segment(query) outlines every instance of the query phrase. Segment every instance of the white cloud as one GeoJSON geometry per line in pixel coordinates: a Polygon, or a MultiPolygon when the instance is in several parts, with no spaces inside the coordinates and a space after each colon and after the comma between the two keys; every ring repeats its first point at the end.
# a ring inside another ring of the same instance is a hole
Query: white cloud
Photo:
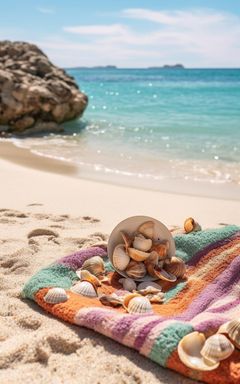
{"type": "Polygon", "coordinates": [[[124,34],[127,32],[127,28],[124,26],[120,24],[113,24],[111,25],[96,25],[76,26],[65,27],[62,29],[66,32],[68,32],[81,35],[100,35],[102,36],[107,35],[111,35],[124,34]]]}
{"type": "Polygon", "coordinates": [[[54,10],[50,8],[46,8],[38,7],[37,10],[38,12],[46,14],[54,14],[55,12],[54,10]]]}

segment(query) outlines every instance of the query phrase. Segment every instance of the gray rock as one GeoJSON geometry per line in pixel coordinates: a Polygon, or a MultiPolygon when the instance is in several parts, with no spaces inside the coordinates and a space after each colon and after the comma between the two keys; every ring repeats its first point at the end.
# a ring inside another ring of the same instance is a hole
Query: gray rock
{"type": "Polygon", "coordinates": [[[62,130],[59,124],[79,117],[83,114],[88,102],[87,96],[80,91],[73,77],[66,74],[64,70],[55,66],[49,61],[47,57],[37,46],[23,42],[18,42],[2,41],[0,44],[0,136],[7,133],[22,134],[30,134],[45,131],[53,131],[62,130]],[[8,128],[6,132],[6,125],[8,128]]]}

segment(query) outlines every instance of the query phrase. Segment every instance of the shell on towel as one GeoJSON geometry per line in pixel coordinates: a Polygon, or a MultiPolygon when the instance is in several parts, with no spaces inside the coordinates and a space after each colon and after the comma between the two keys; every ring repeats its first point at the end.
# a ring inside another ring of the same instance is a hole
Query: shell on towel
{"type": "Polygon", "coordinates": [[[187,218],[184,222],[184,229],[186,233],[194,232],[199,231],[201,231],[201,226],[191,217],[187,218]]]}
{"type": "Polygon", "coordinates": [[[183,364],[192,369],[200,371],[210,371],[216,369],[219,365],[219,361],[211,361],[204,358],[203,357],[200,352],[205,344],[206,339],[203,333],[195,331],[188,334],[182,338],[178,345],[178,354],[180,359],[183,364]]]}
{"type": "Polygon", "coordinates": [[[239,350],[240,348],[240,320],[236,319],[234,319],[224,324],[219,328],[218,333],[221,333],[226,334],[233,343],[239,350]]]}
{"type": "Polygon", "coordinates": [[[77,294],[79,294],[83,296],[92,297],[96,297],[98,296],[96,288],[93,284],[88,281],[82,281],[77,283],[71,287],[71,291],[77,294]]]}
{"type": "Polygon", "coordinates": [[[54,288],[49,289],[47,293],[44,297],[44,301],[47,303],[52,304],[56,304],[60,303],[65,302],[68,300],[68,296],[66,292],[63,288],[54,287],[54,288]]]}
{"type": "Polygon", "coordinates": [[[132,314],[140,314],[151,313],[153,312],[151,304],[148,298],[143,296],[136,296],[130,300],[127,306],[127,311],[132,314]]]}
{"type": "Polygon", "coordinates": [[[105,269],[103,259],[99,256],[95,256],[86,260],[83,264],[81,269],[83,270],[87,270],[94,275],[98,277],[103,276],[105,269]]]}
{"type": "Polygon", "coordinates": [[[206,341],[203,347],[200,352],[202,356],[206,359],[211,361],[216,362],[223,360],[227,358],[232,354],[234,350],[234,346],[233,345],[227,337],[222,334],[213,334],[215,335],[209,337],[206,341]]]}
{"type": "Polygon", "coordinates": [[[139,290],[143,290],[147,288],[148,287],[152,287],[156,289],[161,291],[161,289],[162,289],[160,285],[155,282],[149,281],[145,281],[140,283],[139,284],[137,288],[138,292],[139,290]]]}
{"type": "Polygon", "coordinates": [[[167,272],[172,274],[176,276],[177,277],[181,278],[185,275],[186,271],[186,266],[183,260],[175,256],[173,256],[169,262],[164,265],[164,268],[167,272]]]}
{"type": "Polygon", "coordinates": [[[101,286],[101,282],[96,276],[92,274],[87,270],[81,270],[81,269],[76,271],[77,276],[79,277],[81,281],[88,281],[93,284],[97,287],[99,287],[101,286]]]}

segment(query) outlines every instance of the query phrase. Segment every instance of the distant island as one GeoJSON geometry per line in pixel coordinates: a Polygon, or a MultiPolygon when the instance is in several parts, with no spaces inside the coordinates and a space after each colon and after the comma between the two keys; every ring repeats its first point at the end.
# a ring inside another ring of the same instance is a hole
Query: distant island
{"type": "Polygon", "coordinates": [[[117,66],[113,65],[108,65],[104,66],[92,66],[94,67],[83,66],[73,67],[69,69],[118,69],[117,66]]]}
{"type": "Polygon", "coordinates": [[[148,67],[148,69],[185,69],[185,67],[181,64],[176,64],[172,65],[166,65],[160,66],[148,67]]]}

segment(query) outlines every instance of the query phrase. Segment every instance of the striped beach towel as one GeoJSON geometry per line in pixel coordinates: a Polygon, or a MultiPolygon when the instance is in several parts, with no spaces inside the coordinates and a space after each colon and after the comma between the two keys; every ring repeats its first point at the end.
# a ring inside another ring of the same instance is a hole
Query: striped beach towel
{"type": "MultiPolygon", "coordinates": [[[[235,226],[228,226],[218,229],[213,229],[182,235],[175,235],[176,251],[176,256],[181,257],[187,264],[187,277],[175,283],[160,282],[166,298],[166,303],[153,305],[154,314],[134,315],[126,314],[123,308],[114,309],[102,305],[98,299],[85,297],[75,294],[69,290],[71,286],[78,278],[75,271],[80,268],[85,260],[98,254],[105,259],[107,255],[106,249],[95,247],[83,249],[69,256],[64,257],[48,267],[41,270],[27,282],[23,290],[24,297],[34,300],[37,304],[53,315],[73,324],[86,327],[109,337],[137,351],[160,365],[171,369],[191,378],[208,383],[225,384],[240,384],[240,350],[236,349],[229,358],[221,362],[217,369],[209,372],[202,372],[188,368],[179,359],[177,349],[179,341],[187,334],[195,330],[204,333],[207,338],[216,332],[219,326],[229,320],[240,317],[240,228],[235,226]],[[43,299],[50,287],[61,287],[66,289],[69,298],[66,302],[58,304],[47,304],[43,299]]],[[[119,274],[110,271],[111,285],[103,285],[99,290],[103,293],[111,293],[121,288],[118,282],[119,274]]],[[[109,268],[109,261],[105,263],[109,268]]]]}

